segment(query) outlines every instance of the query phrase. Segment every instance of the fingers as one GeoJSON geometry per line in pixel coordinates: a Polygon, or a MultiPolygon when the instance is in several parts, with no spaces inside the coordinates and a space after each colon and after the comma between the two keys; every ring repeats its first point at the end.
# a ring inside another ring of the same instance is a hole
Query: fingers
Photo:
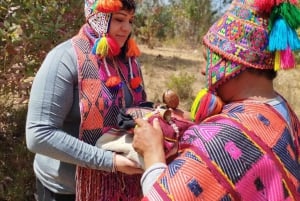
{"type": "MultiPolygon", "coordinates": [[[[151,125],[149,122],[143,119],[139,118],[138,118],[136,119],[135,120],[135,121],[138,127],[142,127],[151,125]]],[[[154,118],[153,123],[153,125],[152,126],[156,129],[162,130],[161,129],[158,118],[154,118]]]]}
{"type": "Polygon", "coordinates": [[[141,127],[148,124],[149,123],[145,120],[140,118],[136,118],[138,119],[135,119],[135,121],[139,127],[141,127]]]}
{"type": "Polygon", "coordinates": [[[123,173],[131,175],[135,174],[139,174],[143,173],[143,169],[141,169],[141,166],[135,162],[121,155],[117,154],[116,155],[116,166],[117,171],[123,172],[123,173]]]}
{"type": "Polygon", "coordinates": [[[161,127],[160,126],[159,121],[156,117],[153,121],[153,127],[158,130],[161,131],[161,127]]]}

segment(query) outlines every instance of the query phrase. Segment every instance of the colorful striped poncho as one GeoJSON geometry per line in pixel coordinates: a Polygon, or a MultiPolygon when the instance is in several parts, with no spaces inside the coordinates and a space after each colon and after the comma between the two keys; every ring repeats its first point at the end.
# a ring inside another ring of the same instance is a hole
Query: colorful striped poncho
{"type": "Polygon", "coordinates": [[[192,200],[211,201],[295,201],[300,200],[300,174],[299,155],[300,149],[299,145],[300,125],[299,121],[294,113],[290,110],[290,123],[288,124],[274,108],[267,104],[258,103],[253,101],[244,101],[226,105],[221,114],[213,116],[200,124],[192,127],[186,132],[181,140],[181,153],[168,167],[158,179],[152,188],[143,200],[168,201],[188,201],[192,200]]]}

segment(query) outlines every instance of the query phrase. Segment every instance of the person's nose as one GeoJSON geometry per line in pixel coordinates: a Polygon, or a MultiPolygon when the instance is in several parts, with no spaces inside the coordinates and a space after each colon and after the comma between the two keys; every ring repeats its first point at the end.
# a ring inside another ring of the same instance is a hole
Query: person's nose
{"type": "Polygon", "coordinates": [[[130,33],[132,28],[132,24],[129,22],[125,22],[122,26],[122,30],[130,33]]]}

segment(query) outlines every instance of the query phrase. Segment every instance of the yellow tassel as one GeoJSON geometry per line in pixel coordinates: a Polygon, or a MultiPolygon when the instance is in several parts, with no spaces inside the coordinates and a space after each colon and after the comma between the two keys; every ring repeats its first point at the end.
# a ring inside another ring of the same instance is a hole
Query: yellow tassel
{"type": "Polygon", "coordinates": [[[107,56],[109,48],[108,47],[108,42],[106,37],[104,35],[100,40],[97,46],[96,53],[102,57],[103,57],[107,56]]]}
{"type": "Polygon", "coordinates": [[[275,52],[274,70],[276,71],[280,70],[281,61],[280,60],[280,52],[278,51],[275,52]]]}
{"type": "Polygon", "coordinates": [[[128,46],[127,54],[126,52],[127,57],[136,57],[140,56],[141,53],[134,39],[133,38],[129,38],[127,42],[127,48],[128,46]]]}
{"type": "Polygon", "coordinates": [[[205,89],[200,90],[197,95],[194,101],[193,102],[191,109],[191,113],[190,114],[192,119],[194,120],[197,112],[198,110],[199,105],[201,100],[203,97],[203,96],[207,94],[208,90],[207,88],[203,88],[205,89]]]}

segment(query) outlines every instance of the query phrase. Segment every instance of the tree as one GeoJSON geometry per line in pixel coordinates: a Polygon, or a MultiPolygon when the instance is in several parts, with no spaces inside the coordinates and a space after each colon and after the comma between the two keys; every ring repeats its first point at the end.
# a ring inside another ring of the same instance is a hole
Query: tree
{"type": "Polygon", "coordinates": [[[51,0],[47,1],[39,0],[9,0],[3,2],[0,7],[1,11],[0,16],[0,76],[0,94],[8,96],[22,96],[25,100],[28,96],[28,92],[31,84],[27,78],[34,75],[46,54],[51,48],[60,42],[73,35],[77,32],[84,19],[83,14],[83,2],[79,1],[64,0],[58,1],[51,0]]]}

